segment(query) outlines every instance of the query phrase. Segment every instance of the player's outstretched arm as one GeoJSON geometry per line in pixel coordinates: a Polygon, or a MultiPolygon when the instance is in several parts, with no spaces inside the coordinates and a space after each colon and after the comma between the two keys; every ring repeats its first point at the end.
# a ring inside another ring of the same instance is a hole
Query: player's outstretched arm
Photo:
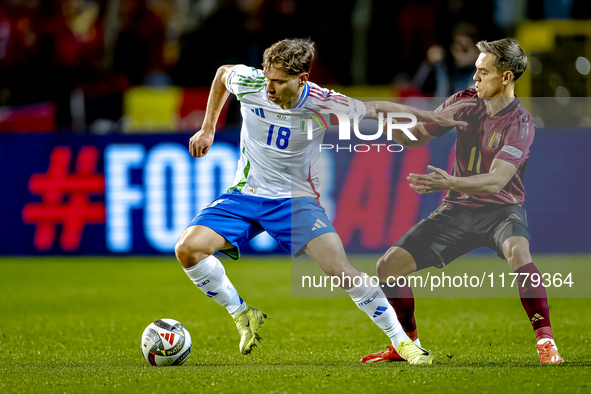
{"type": "Polygon", "coordinates": [[[449,127],[456,127],[458,126],[463,127],[467,126],[467,122],[455,119],[455,115],[460,111],[469,107],[477,106],[477,99],[463,99],[455,103],[444,107],[435,111],[423,111],[423,122],[435,123],[440,126],[449,127]]]}
{"type": "MultiPolygon", "coordinates": [[[[417,123],[417,125],[409,129],[409,131],[415,138],[415,140],[410,139],[410,137],[400,129],[392,129],[392,138],[398,143],[406,147],[413,148],[417,148],[425,144],[434,138],[426,130],[422,122],[421,123],[417,123]]],[[[384,126],[383,133],[386,133],[386,126],[384,126]]]]}
{"type": "Polygon", "coordinates": [[[378,113],[382,112],[386,113],[390,112],[407,113],[414,115],[420,121],[433,123],[446,127],[467,126],[466,122],[460,120],[456,120],[454,117],[460,110],[477,105],[477,100],[473,99],[464,99],[445,107],[437,111],[432,111],[422,110],[411,106],[384,101],[374,101],[366,103],[367,111],[365,118],[378,120],[378,113]]]}
{"type": "Polygon", "coordinates": [[[225,65],[218,68],[216,75],[212,83],[209,95],[204,119],[201,130],[196,133],[191,137],[189,149],[192,157],[202,157],[206,155],[213,143],[215,132],[217,122],[222,109],[230,93],[227,89],[225,84],[228,76],[233,65],[225,65]]]}
{"type": "MultiPolygon", "coordinates": [[[[453,119],[455,114],[462,109],[476,105],[476,100],[471,100],[465,99],[444,108],[437,112],[422,110],[410,106],[383,101],[374,101],[366,103],[367,112],[365,116],[366,119],[378,119],[378,113],[382,112],[387,113],[389,112],[408,113],[416,116],[418,120],[434,123],[444,127],[467,126],[466,122],[453,119]]],[[[399,129],[393,130],[392,136],[395,141],[406,147],[414,148],[422,146],[433,138],[426,130],[422,122],[409,130],[414,137],[414,139],[399,129]]],[[[387,129],[385,124],[384,131],[387,129]]]]}
{"type": "Polygon", "coordinates": [[[433,173],[422,175],[410,173],[407,179],[411,182],[410,187],[421,194],[427,194],[440,192],[444,190],[449,190],[474,195],[483,195],[499,193],[511,179],[518,169],[512,164],[500,159],[494,159],[489,173],[476,175],[467,177],[455,177],[450,175],[444,170],[431,166],[426,167],[433,173]]]}
{"type": "MultiPolygon", "coordinates": [[[[398,143],[404,146],[413,148],[422,146],[433,138],[428,133],[421,123],[418,123],[417,125],[407,130],[415,137],[412,139],[400,129],[392,129],[392,138],[398,143]]],[[[378,112],[403,112],[412,114],[416,116],[421,111],[413,107],[403,105],[394,103],[378,101],[365,102],[367,111],[364,118],[367,119],[378,120],[378,112]]],[[[384,124],[382,132],[385,134],[387,133],[387,124],[384,124]]],[[[392,119],[392,122],[397,123],[396,119],[392,119]]]]}

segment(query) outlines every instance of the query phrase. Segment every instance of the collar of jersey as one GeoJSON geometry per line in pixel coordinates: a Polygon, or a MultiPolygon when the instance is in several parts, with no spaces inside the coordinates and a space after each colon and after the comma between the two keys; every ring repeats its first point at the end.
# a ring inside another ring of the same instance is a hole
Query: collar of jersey
{"type": "Polygon", "coordinates": [[[295,106],[292,108],[298,108],[302,107],[306,100],[308,96],[310,91],[310,87],[308,83],[307,81],[301,96],[299,100],[295,106]]]}
{"type": "Polygon", "coordinates": [[[510,103],[500,111],[491,117],[502,117],[516,106],[518,105],[519,101],[518,97],[515,95],[514,94],[514,98],[511,103],[510,103]]]}

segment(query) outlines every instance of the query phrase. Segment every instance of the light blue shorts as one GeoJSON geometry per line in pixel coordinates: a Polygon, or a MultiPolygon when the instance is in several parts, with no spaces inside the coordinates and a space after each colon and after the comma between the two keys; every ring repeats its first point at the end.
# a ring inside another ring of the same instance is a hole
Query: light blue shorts
{"type": "Polygon", "coordinates": [[[233,248],[219,251],[234,259],[238,259],[240,255],[240,250],[253,238],[265,230],[280,244],[295,256],[302,254],[302,250],[308,242],[322,234],[336,231],[327,216],[323,208],[311,197],[273,199],[244,195],[236,191],[232,191],[221,196],[202,210],[189,226],[200,225],[210,228],[222,236],[233,245],[233,248]]]}

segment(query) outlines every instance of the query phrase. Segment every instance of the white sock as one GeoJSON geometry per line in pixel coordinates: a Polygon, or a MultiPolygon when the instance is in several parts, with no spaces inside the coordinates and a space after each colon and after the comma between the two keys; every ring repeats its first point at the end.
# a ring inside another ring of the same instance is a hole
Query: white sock
{"type": "Polygon", "coordinates": [[[397,349],[400,342],[409,339],[398,321],[396,313],[392,307],[388,302],[382,290],[377,286],[371,286],[370,278],[366,273],[361,274],[362,281],[359,286],[346,290],[352,299],[362,311],[363,311],[373,320],[376,325],[382,329],[391,340],[395,349],[397,349]]]}
{"type": "Polygon", "coordinates": [[[239,295],[231,282],[225,273],[225,268],[217,258],[211,255],[198,263],[194,266],[188,269],[184,269],[186,273],[189,277],[197,286],[201,290],[209,297],[222,306],[226,308],[233,318],[243,311],[247,309],[247,305],[239,295]]]}
{"type": "Polygon", "coordinates": [[[417,338],[417,339],[413,341],[418,347],[421,347],[421,343],[418,337],[417,338]]]}

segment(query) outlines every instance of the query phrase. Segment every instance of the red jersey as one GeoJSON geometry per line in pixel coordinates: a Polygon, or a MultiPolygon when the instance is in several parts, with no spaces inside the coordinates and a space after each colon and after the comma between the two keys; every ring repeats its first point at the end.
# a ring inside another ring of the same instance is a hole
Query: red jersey
{"type": "MultiPolygon", "coordinates": [[[[493,116],[487,114],[484,99],[479,99],[475,107],[469,107],[460,111],[455,115],[455,119],[468,122],[468,127],[457,127],[456,155],[452,175],[458,177],[464,177],[488,173],[495,158],[512,164],[518,169],[512,178],[499,193],[486,195],[469,195],[461,192],[449,191],[444,200],[447,204],[472,208],[479,208],[493,204],[516,204],[521,203],[525,200],[524,177],[526,166],[535,132],[535,125],[531,115],[516,97],[511,103],[493,116]]],[[[444,108],[462,99],[477,98],[477,93],[475,89],[468,89],[457,93],[447,99],[440,108],[444,108]]],[[[449,131],[454,127],[444,127],[429,123],[423,124],[429,134],[440,137],[449,131]]]]}

